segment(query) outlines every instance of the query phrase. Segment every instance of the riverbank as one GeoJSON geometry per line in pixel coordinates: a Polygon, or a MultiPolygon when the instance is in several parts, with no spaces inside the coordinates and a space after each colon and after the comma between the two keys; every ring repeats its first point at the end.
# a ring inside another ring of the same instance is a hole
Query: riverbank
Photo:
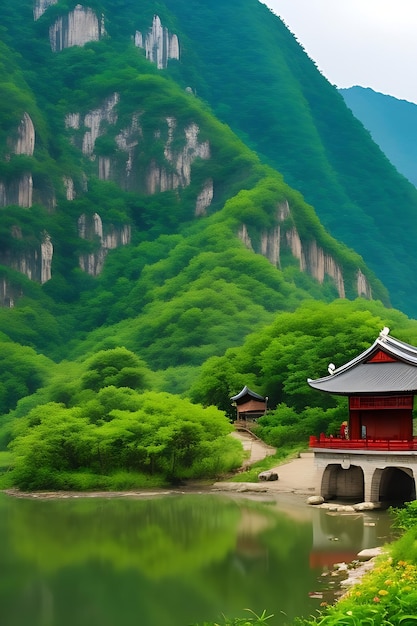
{"type": "MultiPolygon", "coordinates": [[[[278,474],[278,481],[244,482],[221,481],[213,483],[209,481],[191,481],[177,487],[156,489],[132,489],[120,491],[66,491],[52,490],[25,492],[13,488],[4,490],[2,492],[14,497],[40,499],[92,498],[153,497],[175,495],[183,493],[202,493],[223,492],[250,495],[268,494],[272,497],[276,494],[293,494],[307,496],[315,494],[317,487],[315,476],[314,457],[313,453],[302,453],[299,457],[282,463],[274,467],[270,471],[278,474]]],[[[252,464],[276,453],[276,449],[253,437],[246,432],[236,431],[231,434],[240,441],[247,455],[241,470],[248,469],[252,464]]]]}
{"type": "MultiPolygon", "coordinates": [[[[294,494],[300,496],[314,495],[317,486],[314,479],[315,472],[314,463],[314,455],[310,453],[303,453],[299,457],[286,462],[271,469],[270,471],[278,474],[279,479],[275,481],[265,481],[254,483],[244,482],[221,481],[213,483],[206,481],[193,481],[175,488],[143,490],[109,491],[46,491],[24,492],[17,489],[7,489],[2,492],[15,497],[39,499],[64,498],[97,498],[102,497],[109,498],[166,496],[192,492],[199,493],[222,492],[251,495],[267,494],[272,497],[279,494],[294,494]]],[[[252,442],[250,463],[265,457],[263,446],[262,442],[252,442]]],[[[273,454],[273,449],[265,446],[266,450],[272,450],[269,454],[273,454]]]]}

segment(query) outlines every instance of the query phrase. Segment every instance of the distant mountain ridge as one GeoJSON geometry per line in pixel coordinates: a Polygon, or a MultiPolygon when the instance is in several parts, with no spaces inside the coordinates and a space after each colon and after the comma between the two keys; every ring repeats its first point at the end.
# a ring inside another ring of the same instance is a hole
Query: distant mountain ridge
{"type": "Polygon", "coordinates": [[[395,97],[377,92],[369,88],[356,86],[339,90],[347,105],[370,133],[375,141],[398,170],[417,187],[417,105],[408,101],[395,98],[395,97]]]}

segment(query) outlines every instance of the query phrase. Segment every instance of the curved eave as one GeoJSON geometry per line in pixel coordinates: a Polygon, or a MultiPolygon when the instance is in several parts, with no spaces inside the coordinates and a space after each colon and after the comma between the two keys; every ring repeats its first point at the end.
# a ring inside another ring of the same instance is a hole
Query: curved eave
{"type": "Polygon", "coordinates": [[[235,401],[241,400],[245,397],[247,396],[252,399],[264,402],[265,398],[259,394],[256,393],[251,390],[245,385],[243,389],[236,395],[230,398],[231,401],[235,401]]]}
{"type": "Polygon", "coordinates": [[[375,354],[380,350],[397,360],[411,365],[417,367],[417,348],[393,338],[389,336],[385,337],[378,337],[376,341],[367,349],[362,353],[347,363],[341,366],[335,370],[333,376],[343,372],[352,368],[356,368],[359,364],[367,362],[375,354]]]}
{"type": "Polygon", "coordinates": [[[333,375],[314,380],[307,379],[308,384],[313,388],[325,392],[338,395],[371,394],[412,394],[417,393],[417,367],[409,363],[398,361],[397,362],[367,363],[360,363],[348,369],[339,368],[333,375]]]}

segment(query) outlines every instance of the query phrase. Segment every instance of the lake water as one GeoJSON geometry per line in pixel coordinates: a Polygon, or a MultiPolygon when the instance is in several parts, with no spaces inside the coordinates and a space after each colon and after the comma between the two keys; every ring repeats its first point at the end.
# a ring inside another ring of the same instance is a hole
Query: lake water
{"type": "Polygon", "coordinates": [[[186,626],[207,620],[220,620],[222,614],[229,616],[244,616],[246,607],[260,613],[265,609],[276,616],[269,622],[271,626],[287,624],[296,616],[313,614],[320,605],[321,573],[336,562],[353,560],[360,549],[384,544],[390,536],[390,518],[387,512],[348,515],[335,515],[305,504],[303,498],[284,494],[272,500],[229,497],[218,494],[190,494],[145,498],[69,498],[57,500],[19,499],[0,494],[0,625],[5,626],[186,626]]]}

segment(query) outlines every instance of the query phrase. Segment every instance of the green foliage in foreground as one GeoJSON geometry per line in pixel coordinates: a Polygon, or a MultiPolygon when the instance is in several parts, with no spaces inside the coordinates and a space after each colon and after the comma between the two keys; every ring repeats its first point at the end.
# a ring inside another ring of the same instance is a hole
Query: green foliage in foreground
{"type": "Polygon", "coordinates": [[[156,477],[156,482],[169,482],[192,478],[213,477],[239,467],[242,459],[241,445],[228,435],[232,427],[223,414],[213,407],[204,408],[166,393],[148,392],[140,393],[128,388],[105,387],[98,392],[90,392],[89,400],[80,405],[69,408],[61,404],[50,403],[33,408],[26,417],[17,422],[15,436],[11,446],[15,456],[13,478],[15,485],[23,489],[75,489],[143,487],[145,482],[155,485],[145,477],[156,477]],[[113,477],[120,471],[125,473],[119,480],[113,477]]]}
{"type": "MultiPolygon", "coordinates": [[[[402,531],[406,531],[412,528],[417,529],[417,501],[406,502],[402,508],[392,510],[395,518],[394,526],[402,531]]],[[[415,561],[417,564],[417,552],[415,555],[415,561]]]]}

